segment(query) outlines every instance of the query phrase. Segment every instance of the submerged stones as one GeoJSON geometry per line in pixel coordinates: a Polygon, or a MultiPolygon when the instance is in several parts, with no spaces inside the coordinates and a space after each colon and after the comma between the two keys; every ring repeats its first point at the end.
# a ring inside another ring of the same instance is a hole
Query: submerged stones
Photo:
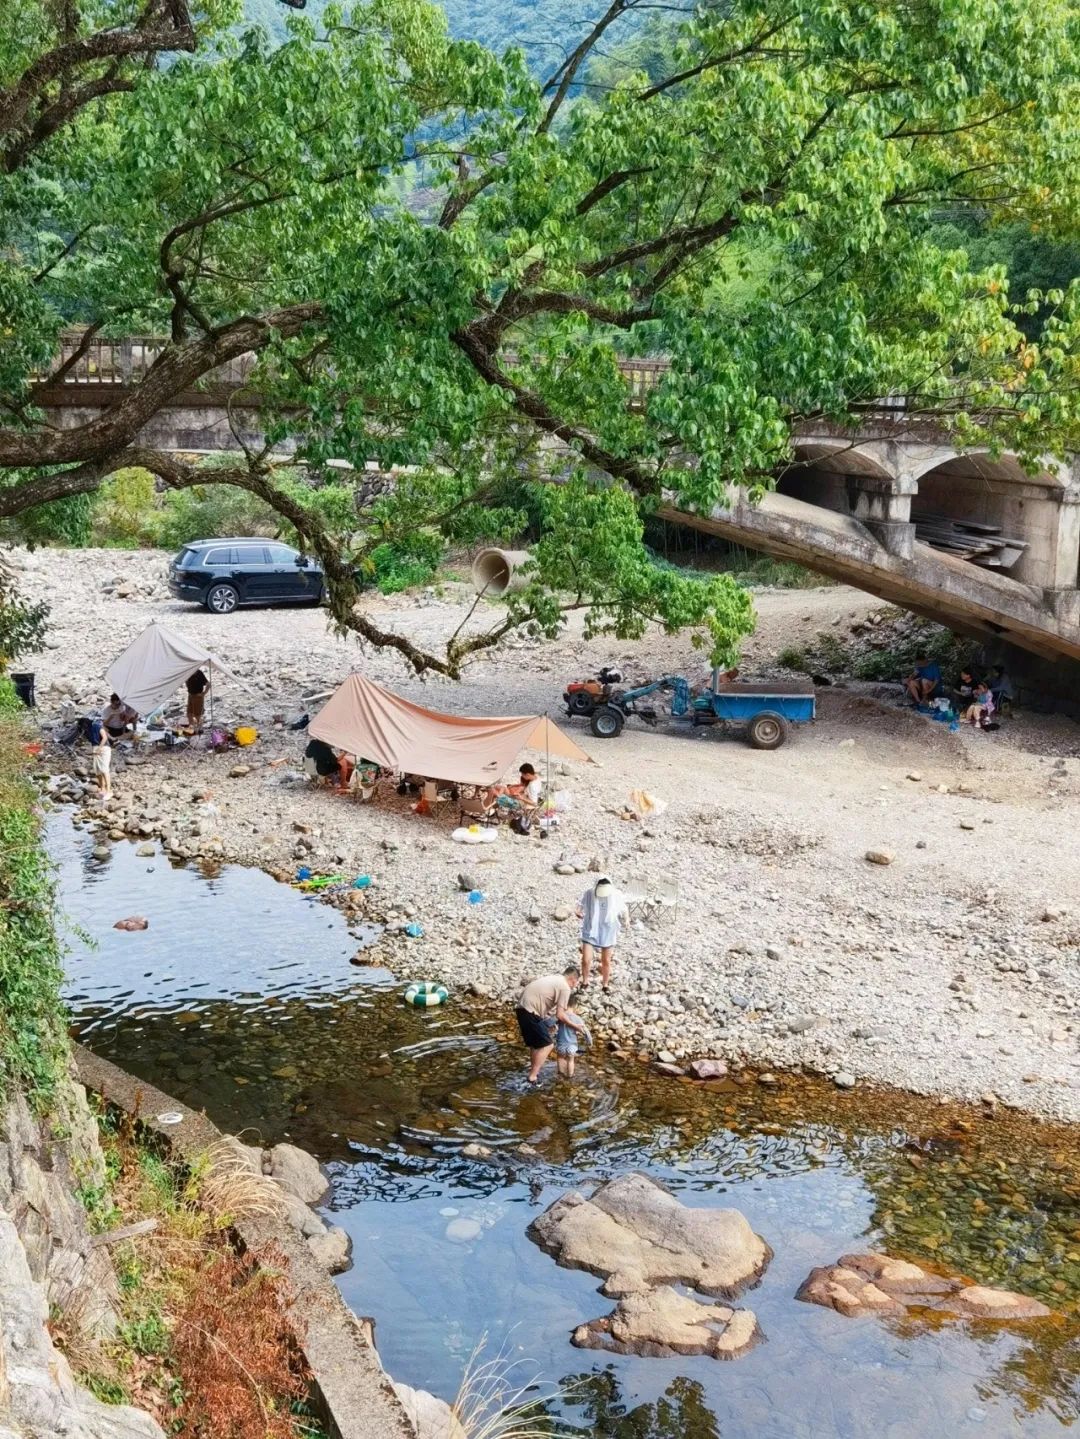
{"type": "Polygon", "coordinates": [[[912,1308],[927,1309],[958,1318],[1008,1320],[1047,1317],[1053,1312],[1040,1302],[1014,1292],[970,1283],[962,1279],[933,1274],[910,1262],[874,1254],[845,1255],[834,1265],[815,1268],[795,1295],[796,1299],[830,1308],[850,1318],[867,1314],[902,1316],[912,1308]]]}
{"type": "Polygon", "coordinates": [[[692,1354],[733,1357],[746,1351],[760,1336],[753,1313],[698,1302],[670,1287],[681,1282],[705,1295],[732,1298],[758,1280],[772,1256],[772,1250],[751,1228],[744,1215],[733,1209],[687,1209],[660,1183],[643,1175],[630,1173],[603,1184],[588,1198],[574,1191],[562,1196],[529,1227],[528,1235],[563,1267],[584,1269],[605,1279],[600,1292],[621,1301],[612,1314],[579,1326],[573,1336],[574,1345],[649,1356],[692,1354]]]}
{"type": "Polygon", "coordinates": [[[701,1303],[666,1285],[622,1297],[613,1313],[579,1326],[571,1336],[574,1346],[648,1357],[673,1357],[683,1355],[704,1355],[720,1359],[738,1358],[764,1338],[752,1311],[735,1309],[719,1304],[701,1303]]]}
{"type": "Polygon", "coordinates": [[[117,921],[113,924],[113,928],[120,931],[133,932],[145,931],[149,926],[148,920],[142,916],[130,916],[117,921]]]}

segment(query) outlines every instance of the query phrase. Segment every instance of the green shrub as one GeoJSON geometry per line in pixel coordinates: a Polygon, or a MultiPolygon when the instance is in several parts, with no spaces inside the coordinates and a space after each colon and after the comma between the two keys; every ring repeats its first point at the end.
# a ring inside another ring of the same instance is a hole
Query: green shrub
{"type": "Polygon", "coordinates": [[[859,655],[852,666],[852,675],[862,680],[882,682],[899,680],[912,672],[916,659],[922,655],[937,662],[946,676],[957,673],[962,669],[979,669],[980,644],[931,623],[917,621],[908,635],[899,638],[889,647],[859,655]]]}
{"type": "Polygon", "coordinates": [[[371,553],[365,565],[369,569],[381,594],[392,594],[430,583],[434,577],[445,552],[445,546],[441,537],[430,532],[419,531],[402,542],[380,544],[371,553]]]}
{"type": "Polygon", "coordinates": [[[98,492],[92,519],[92,535],[96,544],[123,548],[149,547],[159,543],[159,504],[154,476],[148,471],[140,468],[126,468],[117,471],[106,479],[98,492]]]}
{"type": "Polygon", "coordinates": [[[793,646],[789,646],[782,649],[777,656],[777,663],[783,668],[802,673],[808,672],[808,660],[803,650],[793,646]]]}
{"type": "Polygon", "coordinates": [[[35,507],[3,523],[0,528],[4,538],[31,546],[55,544],[80,547],[91,543],[94,497],[87,494],[79,494],[35,507]]]}
{"type": "Polygon", "coordinates": [[[776,560],[768,556],[757,556],[746,565],[738,564],[733,568],[733,572],[743,585],[753,588],[762,587],[792,589],[816,588],[834,583],[826,577],[818,574],[793,561],[776,560]]]}
{"type": "Polygon", "coordinates": [[[272,509],[256,496],[235,486],[208,484],[165,493],[157,520],[156,543],[170,549],[178,549],[194,540],[232,535],[275,536],[283,523],[272,509]]]}
{"type": "Polygon", "coordinates": [[[66,1022],[60,994],[62,975],[59,945],[54,926],[54,892],[51,868],[42,845],[35,793],[29,779],[26,746],[29,733],[21,712],[13,712],[9,681],[0,686],[0,949],[0,1096],[16,1085],[25,1090],[33,1103],[45,1108],[67,1056],[66,1022]]]}
{"type": "Polygon", "coordinates": [[[50,607],[44,602],[29,602],[20,598],[13,585],[0,577],[0,675],[4,672],[11,661],[21,655],[39,649],[44,641],[50,607]]]}

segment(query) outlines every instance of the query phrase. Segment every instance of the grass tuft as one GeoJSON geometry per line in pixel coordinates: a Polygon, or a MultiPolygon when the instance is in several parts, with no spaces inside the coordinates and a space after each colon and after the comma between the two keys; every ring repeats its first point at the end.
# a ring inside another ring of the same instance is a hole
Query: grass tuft
{"type": "Polygon", "coordinates": [[[451,1410],[456,1429],[451,1424],[450,1439],[556,1439],[571,1432],[547,1411],[547,1406],[554,1397],[567,1398],[566,1391],[540,1384],[536,1372],[526,1377],[527,1361],[512,1358],[506,1340],[495,1355],[483,1357],[488,1338],[484,1335],[467,1363],[460,1388],[451,1410]]]}

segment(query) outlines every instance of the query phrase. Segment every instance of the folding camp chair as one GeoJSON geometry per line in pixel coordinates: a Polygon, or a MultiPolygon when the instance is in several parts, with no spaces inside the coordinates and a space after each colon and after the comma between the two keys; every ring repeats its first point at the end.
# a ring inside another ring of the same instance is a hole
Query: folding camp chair
{"type": "Polygon", "coordinates": [[[679,895],[679,881],[676,875],[660,875],[649,878],[630,881],[622,888],[631,918],[665,927],[673,925],[677,919],[679,895]]]}

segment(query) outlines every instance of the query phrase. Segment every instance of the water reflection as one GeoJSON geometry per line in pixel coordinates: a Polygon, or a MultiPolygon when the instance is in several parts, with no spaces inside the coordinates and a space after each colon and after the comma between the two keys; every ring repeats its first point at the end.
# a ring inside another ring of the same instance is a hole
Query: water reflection
{"type": "Polygon", "coordinates": [[[89,1045],[209,1113],[221,1126],[299,1142],[329,1163],[334,1181],[331,1208],[352,1236],[358,1264],[340,1282],[353,1308],[377,1318],[383,1358],[395,1376],[450,1396],[481,1333],[505,1335],[551,1379],[584,1375],[562,1412],[578,1432],[627,1439],[795,1439],[849,1435],[912,1439],[947,1428],[984,1435],[1050,1435],[1079,1418],[1080,1162],[1074,1135],[1008,1117],[987,1124],[947,1107],[811,1083],[702,1087],[656,1079],[599,1055],[581,1066],[579,1083],[534,1092],[523,1085],[521,1057],[504,1012],[455,1003],[442,1012],[407,1009],[386,972],[349,966],[356,945],[342,916],[252,872],[227,868],[211,880],[118,845],[104,865],[89,859],[89,842],[58,819],[52,830],[65,907],[97,947],[73,939],[69,992],[78,1030],[89,1045]],[[609,1309],[592,1276],[559,1269],[524,1237],[529,1220],[560,1191],[633,1168],[653,1172],[690,1204],[735,1203],[777,1251],[761,1286],[744,1301],[758,1313],[768,1341],[740,1361],[592,1359],[567,1343],[574,1326],[609,1309]],[[875,1245],[1037,1295],[1069,1317],[1010,1331],[916,1322],[849,1321],[791,1298],[811,1267],[875,1245]],[[143,934],[116,933],[113,920],[138,911],[151,921],[143,934]],[[471,1220],[465,1244],[446,1237],[453,1218],[471,1220]],[[494,1163],[469,1156],[472,1144],[492,1150],[494,1163]]]}

